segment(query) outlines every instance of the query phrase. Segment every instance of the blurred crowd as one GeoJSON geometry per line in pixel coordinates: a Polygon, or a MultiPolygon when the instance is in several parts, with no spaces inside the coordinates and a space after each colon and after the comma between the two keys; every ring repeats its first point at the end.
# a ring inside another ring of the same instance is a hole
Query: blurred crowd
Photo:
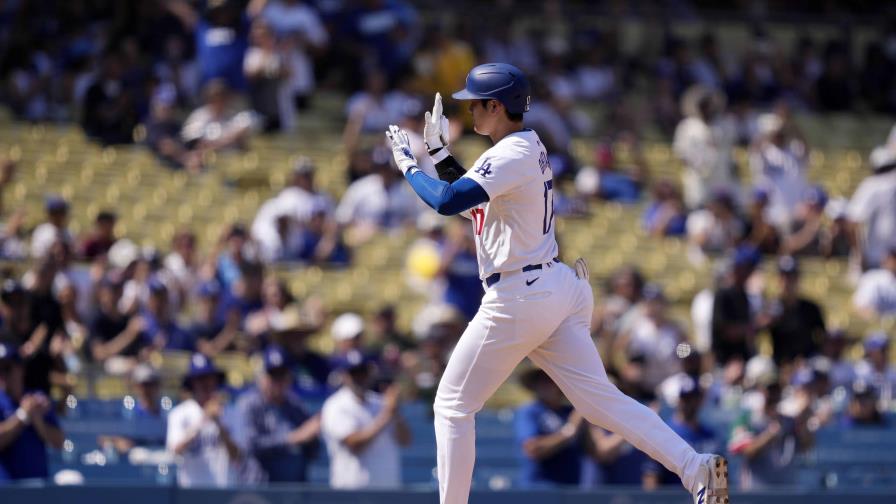
{"type": "MultiPolygon", "coordinates": [[[[251,222],[232,224],[216,243],[200,247],[195,230],[181,229],[167,246],[144,248],[117,234],[114,208],[96,213],[93,228],[76,237],[67,225],[74,208],[62,197],[48,196],[41,224],[26,230],[22,214],[11,211],[0,234],[0,257],[28,261],[24,276],[4,270],[0,306],[0,480],[49,476],[45,447],[62,447],[61,413],[48,397],[67,397],[78,379],[95,372],[123,377],[131,388],[128,416],[167,423],[164,440],[102,436],[103,448],[124,454],[139,448],[161,448],[177,461],[177,482],[184,486],[217,486],[307,480],[309,464],[327,450],[333,488],[391,487],[401,483],[401,448],[412,441],[401,403],[431,401],[446,360],[483,295],[469,226],[426,211],[392,165],[379,137],[388,123],[408,128],[419,160],[424,161],[421,117],[432,93],[458,90],[468,69],[480,61],[512,61],[533,77],[535,97],[526,121],[546,143],[565,194],[556,201],[558,215],[580,215],[592,199],[642,205],[645,232],[684,239],[692,262],[714,261],[715,277],[692,301],[690,325],[671,317],[663,288],[629,265],[611,276],[594,310],[593,333],[610,375],[622,390],[661,412],[677,432],[701,451],[723,451],[744,458],[739,482],[747,488],[793,483],[798,455],[811,447],[818,429],[886,424],[896,384],[888,333],[850,334],[828,324],[820,301],[800,294],[801,262],[810,256],[842,258],[855,274],[854,311],[874,324],[896,317],[896,131],[868,156],[869,174],[850,198],[835,198],[808,176],[810,147],[793,117],[794,113],[862,110],[896,112],[896,28],[885,24],[857,59],[848,30],[828,39],[805,35],[788,49],[757,27],[745,54],[725,53],[711,31],[690,40],[659,29],[636,54],[622,50],[619,31],[582,26],[563,2],[543,2],[539,27],[514,22],[491,26],[494,18],[512,19],[519,2],[499,1],[490,16],[432,20],[403,1],[171,0],[137,1],[0,1],[0,99],[20,120],[79,122],[88,138],[105,145],[143,142],[166,167],[202,173],[211,152],[252,149],[252,136],[280,131],[293,135],[320,88],[343,91],[347,190],[338,199],[316,186],[314,162],[299,158],[281,191],[261,205],[251,222]],[[276,273],[277,263],[349,267],[357,247],[385,232],[409,227],[418,234],[405,259],[407,284],[428,301],[405,334],[397,325],[397,306],[384,306],[374,314],[334,313],[316,297],[298,298],[276,273]],[[682,167],[681,181],[653,179],[637,133],[648,123],[668,135],[682,167]],[[235,389],[215,362],[235,353],[255,358],[253,382],[235,389]],[[158,355],[188,355],[176,398],[165,396],[158,355]],[[591,163],[573,156],[572,137],[600,138],[591,163]],[[749,166],[737,167],[733,153],[736,146],[748,147],[749,166]],[[577,106],[585,101],[606,111],[600,122],[577,106]],[[759,268],[764,257],[777,268],[771,278],[759,268]],[[847,358],[846,348],[862,347],[860,361],[847,358]],[[772,352],[760,353],[760,340],[767,335],[772,352]]],[[[536,398],[513,415],[524,485],[668,484],[676,478],[612,433],[583,421],[544,373],[528,371],[519,380],[536,398]]],[[[14,162],[0,162],[0,198],[16,175],[14,162]]],[[[466,125],[461,110],[450,110],[453,137],[466,125]]]]}

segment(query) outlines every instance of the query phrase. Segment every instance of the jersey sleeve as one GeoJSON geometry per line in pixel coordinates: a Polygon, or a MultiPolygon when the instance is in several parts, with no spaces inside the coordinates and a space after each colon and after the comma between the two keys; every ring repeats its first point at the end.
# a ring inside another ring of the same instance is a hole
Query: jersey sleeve
{"type": "Polygon", "coordinates": [[[478,183],[486,192],[491,200],[511,191],[522,183],[527,175],[524,171],[514,169],[514,159],[506,156],[484,156],[479,159],[474,167],[467,171],[462,178],[468,178],[478,183]]]}

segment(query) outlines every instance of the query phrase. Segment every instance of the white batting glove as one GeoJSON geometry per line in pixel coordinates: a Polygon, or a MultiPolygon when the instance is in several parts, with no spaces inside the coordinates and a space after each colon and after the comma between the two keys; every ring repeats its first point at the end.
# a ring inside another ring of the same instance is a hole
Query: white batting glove
{"type": "MultiPolygon", "coordinates": [[[[427,150],[431,156],[440,151],[448,146],[449,123],[447,118],[443,114],[442,99],[440,93],[436,93],[432,112],[428,111],[425,114],[424,130],[423,135],[427,150]]],[[[442,156],[443,159],[447,153],[446,151],[442,156]]]]}
{"type": "Polygon", "coordinates": [[[394,159],[397,166],[403,174],[407,174],[411,170],[416,170],[418,165],[417,161],[412,153],[409,138],[405,131],[395,125],[390,125],[386,133],[386,135],[390,143],[394,159]]]}

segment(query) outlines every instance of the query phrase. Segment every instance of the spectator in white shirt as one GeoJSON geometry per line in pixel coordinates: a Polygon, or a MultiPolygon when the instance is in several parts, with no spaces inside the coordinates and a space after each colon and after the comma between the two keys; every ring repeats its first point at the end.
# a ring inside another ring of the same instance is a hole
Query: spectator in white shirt
{"type": "Polygon", "coordinates": [[[69,203],[59,196],[50,196],[45,200],[46,221],[35,228],[31,236],[31,256],[35,259],[40,259],[46,257],[53,244],[58,241],[63,241],[70,247],[74,246],[72,235],[68,229],[69,211],[69,203]]]}
{"type": "Polygon", "coordinates": [[[390,159],[379,158],[380,153],[376,149],[373,153],[374,159],[373,172],[356,180],[346,190],[335,211],[336,222],[346,227],[346,241],[351,245],[362,243],[369,239],[382,228],[391,229],[414,224],[419,214],[422,210],[413,192],[404,181],[400,173],[389,165],[390,159]]]}
{"type": "Polygon", "coordinates": [[[258,20],[253,23],[250,37],[251,45],[246,51],[243,62],[243,71],[249,84],[249,97],[252,108],[261,115],[262,127],[267,132],[278,130],[291,131],[295,126],[295,112],[289,80],[293,70],[286,52],[273,31],[266,21],[258,20]]]}
{"type": "Polygon", "coordinates": [[[244,147],[252,130],[255,121],[250,111],[238,111],[233,109],[234,105],[231,91],[223,79],[213,79],[203,88],[204,105],[194,110],[187,118],[181,131],[181,137],[191,149],[199,149],[203,151],[214,151],[223,149],[244,147]]]}
{"type": "Polygon", "coordinates": [[[381,396],[370,389],[375,380],[375,368],[357,350],[345,359],[344,372],[344,385],[324,402],[321,420],[322,431],[330,457],[330,487],[338,489],[380,488],[394,488],[401,485],[401,460],[399,447],[410,444],[411,432],[399,412],[399,388],[391,384],[381,396]]]}
{"type": "Polygon", "coordinates": [[[314,58],[325,51],[329,43],[329,36],[315,9],[300,0],[281,0],[268,3],[262,14],[263,18],[273,29],[286,46],[289,65],[292,71],[289,77],[289,88],[296,107],[301,110],[307,106],[307,100],[315,89],[314,58]]]}
{"type": "Polygon", "coordinates": [[[785,122],[781,116],[775,113],[767,113],[760,116],[757,121],[759,136],[750,153],[750,164],[754,185],[766,191],[769,197],[769,205],[766,211],[771,222],[780,229],[787,229],[794,217],[796,210],[809,186],[806,174],[809,154],[807,146],[793,127],[785,122]]]}
{"type": "Polygon", "coordinates": [[[879,400],[886,409],[890,409],[896,393],[896,367],[890,365],[889,352],[890,345],[888,335],[884,332],[880,331],[872,334],[867,337],[864,344],[865,358],[856,364],[855,369],[856,377],[867,382],[876,388],[879,393],[879,400]]]}
{"type": "Polygon", "coordinates": [[[226,487],[236,484],[241,455],[238,447],[231,436],[230,429],[223,422],[224,399],[219,392],[224,380],[224,374],[203,354],[193,354],[188,372],[184,378],[184,388],[189,391],[190,397],[171,410],[168,420],[166,447],[178,459],[177,482],[180,487],[226,487]]]}
{"type": "Polygon", "coordinates": [[[682,99],[682,112],[684,116],[674,132],[673,149],[676,156],[683,161],[685,169],[683,175],[684,199],[689,208],[697,208],[706,202],[714,190],[722,189],[739,195],[739,186],[736,178],[732,152],[736,137],[736,126],[731,119],[723,115],[724,104],[720,95],[700,86],[695,86],[686,92],[682,99]]]}
{"type": "Polygon", "coordinates": [[[890,248],[890,249],[880,268],[868,271],[861,276],[853,299],[853,303],[857,311],[866,318],[887,317],[896,317],[896,242],[890,248]]]}
{"type": "Polygon", "coordinates": [[[863,268],[877,268],[882,262],[887,252],[887,248],[896,235],[896,145],[879,147],[873,150],[870,157],[870,163],[874,173],[860,184],[853,195],[847,208],[847,218],[856,226],[860,226],[859,233],[862,239],[858,240],[863,268]]]}

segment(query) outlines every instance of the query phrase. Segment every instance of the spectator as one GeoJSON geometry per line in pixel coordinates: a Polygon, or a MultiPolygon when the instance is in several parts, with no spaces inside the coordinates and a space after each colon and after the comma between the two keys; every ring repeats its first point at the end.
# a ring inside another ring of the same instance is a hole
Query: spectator
{"type": "Polygon", "coordinates": [[[732,158],[732,150],[735,139],[734,125],[723,115],[724,109],[723,99],[720,94],[698,86],[690,89],[681,99],[682,114],[685,116],[676,128],[673,143],[673,150],[686,166],[683,175],[684,199],[689,208],[697,208],[706,202],[714,191],[723,190],[733,194],[740,193],[732,158]]]}
{"type": "Polygon", "coordinates": [[[879,393],[875,390],[874,386],[863,380],[856,380],[852,385],[850,398],[846,413],[843,418],[841,425],[846,428],[878,427],[882,427],[886,426],[887,422],[883,413],[880,408],[878,399],[879,393]]]}
{"type": "Polygon", "coordinates": [[[805,419],[786,416],[777,411],[781,398],[781,387],[775,383],[762,388],[763,404],[758,411],[745,411],[734,426],[728,448],[731,453],[744,456],[744,463],[741,469],[740,480],[742,489],[756,490],[772,486],[796,484],[796,455],[806,450],[812,443],[813,437],[807,427],[805,419]]]}
{"type": "Polygon", "coordinates": [[[391,167],[387,158],[378,158],[379,153],[374,152],[374,172],[359,179],[349,185],[338,205],[335,214],[336,221],[341,225],[346,227],[346,240],[349,246],[360,244],[370,239],[374,234],[382,229],[393,229],[413,223],[422,209],[398,171],[391,167]]]}
{"type": "Polygon", "coordinates": [[[357,80],[359,68],[381,68],[388,83],[399,79],[399,73],[406,68],[419,40],[420,24],[418,15],[410,3],[399,0],[391,1],[371,0],[362,3],[348,13],[344,20],[345,34],[349,52],[348,59],[355,68],[347,74],[357,80]]]}
{"type": "Polygon", "coordinates": [[[825,337],[821,349],[821,355],[828,360],[830,365],[829,378],[832,388],[843,387],[847,388],[851,386],[856,377],[854,363],[843,355],[848,343],[846,332],[841,329],[835,329],[828,332],[825,337]]]}
{"type": "Polygon", "coordinates": [[[632,308],[637,305],[641,298],[644,284],[644,278],[638,269],[632,266],[624,266],[614,273],[610,279],[606,298],[601,300],[594,310],[592,324],[592,330],[602,348],[602,353],[606,356],[613,343],[623,323],[633,312],[632,308]]]}
{"type": "Polygon", "coordinates": [[[105,255],[117,239],[115,235],[115,227],[117,219],[117,215],[112,211],[104,210],[98,213],[95,219],[94,230],[82,240],[79,250],[79,255],[85,260],[91,261],[102,255],[105,255]]]}
{"type": "Polygon", "coordinates": [[[576,185],[579,192],[589,196],[594,196],[603,200],[624,203],[636,203],[640,197],[641,190],[647,180],[646,164],[636,144],[633,149],[636,162],[633,167],[623,170],[617,165],[610,145],[603,144],[597,147],[596,156],[596,169],[588,167],[582,168],[576,176],[576,185]],[[596,183],[586,182],[589,178],[593,178],[596,183]]]}
{"type": "MultiPolygon", "coordinates": [[[[301,307],[284,282],[273,277],[269,277],[262,283],[262,299],[263,305],[249,314],[245,323],[245,330],[252,338],[263,338],[269,335],[272,331],[276,330],[283,319],[292,315],[301,313],[301,307]]],[[[306,314],[312,319],[316,319],[316,314],[306,314]]]]}
{"type": "Polygon", "coordinates": [[[857,228],[857,235],[861,237],[857,242],[863,268],[868,269],[880,267],[884,261],[896,231],[896,178],[896,147],[892,146],[873,149],[870,159],[873,174],[861,182],[853,195],[847,208],[847,217],[857,228]]]}
{"type": "Polygon", "coordinates": [[[711,354],[713,327],[712,322],[714,306],[715,293],[727,285],[732,269],[726,259],[720,259],[713,267],[711,284],[707,286],[695,295],[691,304],[690,313],[693,330],[693,344],[698,351],[707,355],[711,354]]]}
{"type": "Polygon", "coordinates": [[[768,212],[769,196],[767,190],[757,188],[753,194],[753,200],[748,209],[747,222],[747,228],[745,234],[747,240],[759,249],[763,254],[776,254],[780,248],[781,244],[781,237],[779,231],[768,218],[768,212]]]}
{"type": "Polygon", "coordinates": [[[586,424],[581,415],[570,406],[559,387],[551,380],[545,372],[537,368],[533,368],[524,373],[520,379],[521,383],[534,394],[534,401],[519,407],[514,416],[516,439],[521,448],[523,460],[520,476],[520,483],[523,488],[550,487],[557,485],[579,485],[583,450],[583,429],[586,424]]]}
{"type": "Polygon", "coordinates": [[[150,112],[145,124],[146,137],[144,141],[148,147],[164,165],[176,169],[185,169],[194,175],[202,170],[202,151],[190,149],[180,134],[182,127],[181,121],[176,117],[175,103],[177,96],[176,91],[172,84],[162,84],[156,91],[150,104],[150,112]]]}
{"type": "Polygon", "coordinates": [[[687,215],[680,191],[670,181],[663,179],[654,184],[652,193],[653,198],[643,215],[642,220],[643,229],[653,236],[685,236],[687,215]]]}
{"type": "Polygon", "coordinates": [[[201,283],[197,291],[199,305],[193,322],[187,331],[189,341],[194,342],[197,350],[211,359],[222,352],[237,348],[237,342],[241,321],[241,314],[236,308],[225,312],[223,320],[219,320],[221,292],[219,284],[213,280],[201,283]]]}
{"type": "Polygon", "coordinates": [[[206,4],[204,13],[200,14],[185,0],[167,0],[166,5],[170,12],[176,16],[187,30],[195,33],[195,42],[199,71],[200,85],[204,85],[216,79],[222,79],[230,88],[242,91],[246,88],[242,70],[243,58],[248,46],[248,40],[250,20],[260,14],[267,0],[250,0],[243,13],[239,2],[232,0],[209,0],[206,4]]]}
{"type": "Polygon", "coordinates": [[[896,315],[896,243],[894,243],[882,261],[879,269],[870,270],[864,273],[859,280],[852,302],[858,313],[867,319],[871,319],[896,315]]]}
{"type": "Polygon", "coordinates": [[[737,248],[734,254],[732,264],[732,283],[718,290],[714,298],[712,322],[712,349],[718,365],[726,365],[731,360],[747,361],[754,353],[756,329],[746,289],[747,281],[760,262],[758,251],[752,246],[744,245],[737,248]]]}
{"type": "Polygon", "coordinates": [[[446,242],[441,252],[441,262],[439,274],[444,280],[445,287],[442,297],[443,302],[454,307],[463,315],[466,320],[471,320],[478,310],[484,292],[480,278],[476,252],[476,248],[471,229],[467,225],[458,224],[449,227],[446,242]]]}
{"type": "Polygon", "coordinates": [[[702,257],[704,253],[721,253],[735,246],[744,235],[745,225],[736,212],[736,202],[731,194],[724,192],[716,192],[709,201],[706,208],[694,211],[688,217],[686,227],[692,253],[702,257]]]}
{"type": "Polygon", "coordinates": [[[302,315],[299,310],[287,310],[283,315],[274,320],[269,339],[272,343],[280,345],[286,354],[287,361],[291,364],[292,374],[295,379],[294,388],[301,397],[308,397],[318,399],[324,399],[329,393],[328,381],[331,371],[330,366],[326,358],[308,347],[308,337],[319,329],[322,324],[322,314],[302,315]]]}
{"type": "Polygon", "coordinates": [[[657,466],[647,455],[633,447],[620,435],[596,426],[590,426],[590,434],[594,447],[594,457],[600,468],[603,477],[602,482],[606,485],[616,485],[637,486],[646,488],[655,483],[658,472],[657,466]]]}
{"type": "Polygon", "coordinates": [[[316,85],[314,71],[315,59],[325,54],[329,43],[329,35],[313,6],[301,0],[281,0],[268,3],[262,14],[264,19],[274,30],[286,48],[286,54],[292,71],[289,77],[289,89],[296,108],[302,110],[307,107],[316,85]]]}
{"type": "Polygon", "coordinates": [[[111,50],[103,56],[100,74],[96,80],[87,90],[83,105],[82,126],[88,137],[105,145],[120,144],[128,144],[133,142],[133,131],[138,122],[137,102],[139,97],[134,95],[135,89],[139,89],[136,82],[125,82],[122,56],[111,50]]]}
{"type": "Polygon", "coordinates": [[[232,288],[242,277],[241,269],[243,265],[252,262],[254,255],[253,245],[250,241],[245,227],[239,223],[235,223],[226,231],[219,246],[219,251],[214,258],[216,262],[215,267],[215,276],[225,291],[229,293],[232,288]]]}
{"type": "Polygon", "coordinates": [[[829,227],[821,234],[820,241],[820,250],[822,255],[827,258],[847,258],[852,256],[854,247],[852,230],[848,220],[847,211],[848,201],[844,198],[833,198],[828,203],[824,210],[830,221],[829,227]]]}
{"type": "Polygon", "coordinates": [[[772,343],[774,360],[779,367],[793,364],[797,360],[804,360],[818,353],[820,344],[826,333],[825,323],[822,311],[818,304],[800,296],[799,289],[800,272],[797,260],[791,256],[782,256],[777,263],[781,282],[780,296],[772,309],[772,317],[769,327],[772,343]]]}
{"type": "Polygon", "coordinates": [[[252,112],[235,110],[235,104],[231,90],[224,81],[216,79],[207,83],[203,89],[204,105],[194,110],[186,119],[180,134],[182,139],[190,150],[197,150],[201,153],[229,149],[245,148],[255,122],[252,112]]]}
{"type": "Polygon", "coordinates": [[[119,300],[121,296],[121,284],[107,278],[99,282],[96,292],[97,303],[95,312],[90,321],[90,334],[88,342],[91,357],[96,362],[104,364],[106,372],[114,374],[128,372],[133,367],[140,352],[147,345],[143,333],[147,322],[141,315],[128,316],[119,309],[119,300]]]}
{"type": "Polygon", "coordinates": [[[53,291],[53,284],[58,270],[55,262],[48,259],[38,264],[27,276],[32,276],[29,289],[20,294],[14,282],[9,288],[12,295],[9,317],[4,317],[4,322],[6,335],[2,338],[18,347],[25,364],[25,385],[26,389],[49,393],[51,384],[65,384],[65,365],[62,359],[62,351],[66,345],[67,336],[64,331],[61,307],[53,291]]]}
{"type": "Polygon", "coordinates": [[[348,357],[356,352],[363,352],[364,349],[363,338],[365,327],[363,318],[358,314],[349,312],[341,314],[333,320],[330,333],[333,340],[334,346],[333,352],[330,358],[331,365],[335,368],[339,368],[348,357]]]}
{"type": "Polygon", "coordinates": [[[223,421],[224,397],[218,390],[224,385],[224,374],[202,354],[193,354],[188,373],[184,376],[183,385],[190,396],[171,410],[168,421],[166,447],[178,460],[177,473],[177,484],[182,487],[228,487],[236,483],[236,473],[241,454],[238,446],[233,440],[230,429],[223,421]]]}
{"type": "Polygon", "coordinates": [[[308,465],[316,454],[320,429],[320,416],[309,414],[296,394],[291,391],[292,381],[286,354],[277,346],[270,346],[263,354],[263,371],[258,373],[257,386],[241,396],[236,405],[238,419],[243,427],[244,442],[248,453],[258,461],[270,482],[306,482],[308,465]]]}
{"type": "Polygon", "coordinates": [[[173,280],[179,293],[179,299],[186,299],[198,280],[199,274],[196,253],[196,235],[192,231],[185,229],[177,232],[172,239],[171,250],[163,262],[166,276],[173,280]]]}
{"type": "Polygon", "coordinates": [[[392,385],[381,395],[371,390],[375,381],[375,367],[358,352],[350,352],[345,360],[342,387],[325,401],[321,415],[321,427],[330,457],[330,486],[335,489],[394,488],[401,484],[401,465],[399,447],[408,445],[411,439],[411,433],[399,411],[400,400],[398,386],[392,385]]]}
{"type": "Polygon", "coordinates": [[[679,344],[685,341],[683,330],[678,324],[668,318],[666,311],[666,299],[661,287],[655,284],[648,284],[643,288],[642,301],[637,310],[620,329],[621,336],[616,342],[625,354],[631,357],[639,356],[643,361],[637,370],[630,366],[628,372],[637,372],[637,378],[631,381],[637,381],[643,390],[653,392],[667,378],[680,371],[680,365],[676,353],[679,344]]]}
{"type": "Polygon", "coordinates": [[[398,123],[404,114],[401,100],[389,95],[387,76],[380,71],[369,71],[365,77],[363,90],[356,93],[349,98],[346,107],[347,120],[343,133],[343,143],[347,152],[353,152],[359,147],[360,135],[366,133],[378,133],[386,129],[388,125],[398,123]]]}
{"type": "MultiPolygon", "coordinates": [[[[129,380],[133,395],[125,396],[123,403],[122,418],[126,421],[138,420],[147,424],[151,421],[158,421],[164,428],[168,412],[163,406],[163,401],[160,396],[161,378],[157,370],[147,363],[141,363],[134,367],[129,380]]],[[[164,435],[154,429],[150,429],[146,432],[141,432],[138,437],[127,437],[116,435],[102,435],[98,437],[98,444],[105,449],[111,448],[122,454],[127,453],[136,446],[155,446],[164,445],[164,435]],[[157,432],[162,435],[157,436],[157,432]]]]}
{"type": "Polygon", "coordinates": [[[12,480],[35,478],[47,478],[49,474],[47,450],[48,446],[57,450],[62,448],[64,435],[52,410],[52,403],[44,393],[31,391],[25,387],[23,366],[16,347],[5,343],[0,343],[0,474],[12,480]]]}
{"type": "Polygon", "coordinates": [[[263,131],[270,132],[280,129],[289,131],[295,128],[295,113],[289,79],[294,70],[281,42],[278,41],[271,27],[266,21],[259,19],[254,22],[251,29],[251,45],[246,52],[243,64],[243,70],[249,85],[249,97],[251,106],[261,117],[263,131]]]}
{"type": "Polygon", "coordinates": [[[875,332],[867,337],[864,345],[865,355],[864,359],[856,364],[855,369],[857,378],[864,380],[874,387],[879,392],[879,399],[886,409],[893,403],[896,392],[896,368],[889,363],[889,353],[890,345],[888,335],[883,332],[875,332]]]}
{"type": "Polygon", "coordinates": [[[69,215],[69,202],[58,196],[50,196],[45,201],[46,221],[35,228],[31,236],[31,258],[40,259],[46,257],[51,248],[56,241],[62,241],[70,245],[74,244],[73,239],[68,227],[69,215]]]}
{"type": "Polygon", "coordinates": [[[195,342],[187,331],[180,326],[172,315],[168,297],[168,288],[158,280],[152,279],[149,284],[149,298],[145,309],[142,313],[142,317],[145,321],[145,326],[143,330],[144,337],[149,345],[156,349],[179,350],[193,351],[195,342]]]}
{"type": "Polygon", "coordinates": [[[751,148],[750,164],[754,186],[765,191],[768,196],[769,204],[767,214],[771,223],[780,229],[788,229],[795,216],[798,206],[809,187],[807,177],[809,151],[805,141],[791,121],[776,113],[766,113],[757,118],[758,136],[751,148]]]}
{"type": "Polygon", "coordinates": [[[823,219],[824,211],[828,201],[828,197],[822,186],[812,186],[804,194],[801,203],[798,207],[791,224],[791,234],[784,241],[782,248],[785,253],[796,255],[821,255],[823,251],[823,243],[825,232],[823,219]]]}
{"type": "MultiPolygon", "coordinates": [[[[714,430],[699,419],[704,400],[704,393],[698,381],[690,377],[685,377],[679,381],[678,400],[677,406],[674,414],[667,422],[673,431],[677,434],[699,453],[714,453],[719,451],[719,444],[714,430]]],[[[658,479],[660,484],[667,485],[681,484],[680,479],[673,473],[664,468],[658,479]]]]}

